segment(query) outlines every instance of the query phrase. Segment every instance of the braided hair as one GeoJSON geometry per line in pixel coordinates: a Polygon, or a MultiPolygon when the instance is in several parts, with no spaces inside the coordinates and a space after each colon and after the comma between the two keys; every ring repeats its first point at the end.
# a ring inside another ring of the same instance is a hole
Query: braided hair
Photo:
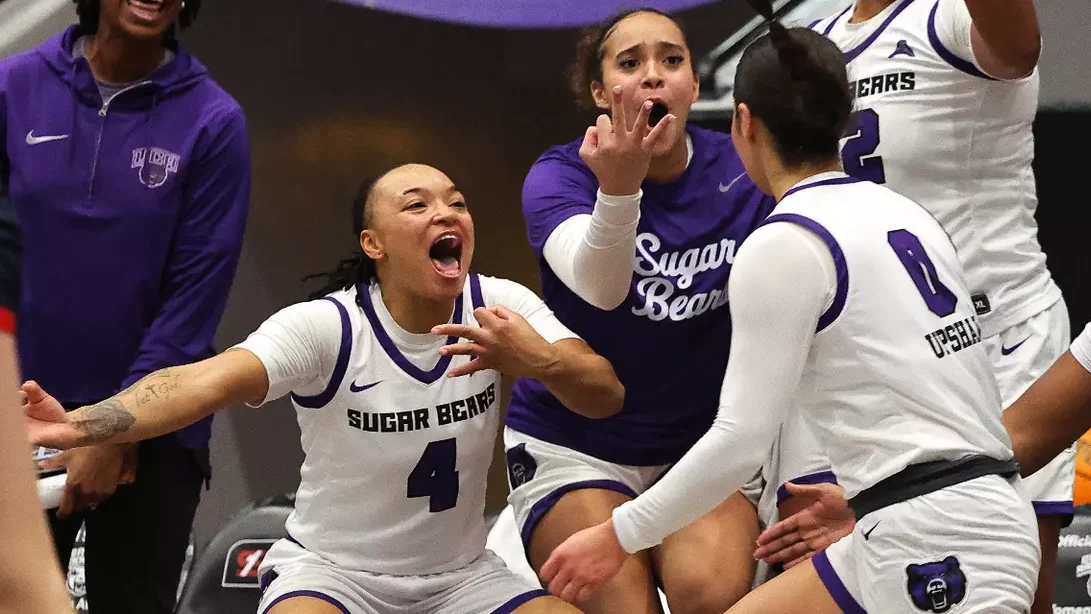
{"type": "Polygon", "coordinates": [[[787,167],[795,167],[809,161],[835,159],[839,153],[839,141],[845,134],[852,114],[853,98],[849,88],[845,63],[842,53],[835,43],[824,36],[807,28],[786,28],[775,17],[771,0],[747,0],[750,5],[769,23],[769,33],[756,41],[745,50],[737,68],[734,90],[735,105],[745,103],[753,116],[761,119],[770,132],[777,152],[787,167]]]}
{"type": "MultiPolygon", "coordinates": [[[[332,270],[306,276],[303,281],[319,278],[326,278],[326,283],[309,295],[310,300],[317,299],[333,292],[350,288],[360,283],[366,283],[377,276],[376,263],[363,252],[362,248],[357,247],[357,251],[351,256],[342,260],[332,270]]],[[[351,212],[353,233],[358,242],[361,234],[367,227],[369,216],[369,205],[376,185],[381,176],[366,181],[361,185],[353,202],[351,212]]]]}

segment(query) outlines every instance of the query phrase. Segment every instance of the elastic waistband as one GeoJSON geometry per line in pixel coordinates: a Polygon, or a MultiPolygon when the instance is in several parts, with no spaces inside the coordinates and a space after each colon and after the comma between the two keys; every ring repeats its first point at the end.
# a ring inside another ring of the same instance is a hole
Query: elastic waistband
{"type": "Polygon", "coordinates": [[[982,455],[973,455],[954,460],[941,460],[910,465],[900,472],[883,480],[849,500],[848,504],[858,520],[871,512],[958,484],[988,475],[997,475],[1009,477],[1018,473],[1018,464],[1015,459],[1001,460],[982,455]]]}

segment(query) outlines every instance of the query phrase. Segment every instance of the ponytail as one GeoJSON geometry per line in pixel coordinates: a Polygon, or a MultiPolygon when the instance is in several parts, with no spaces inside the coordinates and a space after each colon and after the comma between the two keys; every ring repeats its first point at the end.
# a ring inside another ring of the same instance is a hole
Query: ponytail
{"type": "Polygon", "coordinates": [[[735,104],[746,103],[754,116],[760,118],[772,134],[778,153],[786,165],[795,166],[806,162],[838,157],[839,141],[845,134],[852,109],[852,97],[848,87],[846,68],[842,53],[831,40],[807,28],[787,28],[776,19],[771,0],[747,0],[751,7],[765,18],[769,25],[769,35],[755,42],[745,51],[737,69],[735,83],[735,104]]]}
{"type": "MultiPolygon", "coordinates": [[[[310,294],[308,298],[312,300],[324,297],[330,293],[350,288],[362,283],[368,283],[377,276],[376,263],[357,245],[356,252],[348,258],[342,259],[332,270],[305,276],[302,281],[308,281],[312,279],[325,278],[327,283],[310,294]]],[[[367,209],[373,189],[378,179],[376,178],[364,182],[359,189],[357,195],[352,204],[352,222],[354,235],[358,243],[361,233],[366,229],[367,209]]]]}

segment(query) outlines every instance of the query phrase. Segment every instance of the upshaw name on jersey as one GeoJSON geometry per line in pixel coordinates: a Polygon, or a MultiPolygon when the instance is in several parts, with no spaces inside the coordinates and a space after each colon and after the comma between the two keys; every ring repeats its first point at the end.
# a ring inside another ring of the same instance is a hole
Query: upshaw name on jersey
{"type": "Polygon", "coordinates": [[[467,420],[486,413],[494,404],[496,400],[495,384],[491,383],[480,392],[465,398],[439,404],[433,407],[389,412],[366,412],[349,408],[347,412],[348,423],[351,428],[369,432],[397,433],[427,429],[436,426],[443,426],[467,420]]]}

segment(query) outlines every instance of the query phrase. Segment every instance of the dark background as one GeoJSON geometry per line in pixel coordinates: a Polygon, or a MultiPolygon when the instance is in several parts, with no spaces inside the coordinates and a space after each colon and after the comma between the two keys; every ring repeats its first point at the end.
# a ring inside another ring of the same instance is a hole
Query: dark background
{"type": "MultiPolygon", "coordinates": [[[[577,37],[575,30],[503,31],[429,22],[321,0],[205,0],[201,18],[183,40],[246,110],[252,144],[254,180],[251,214],[240,270],[218,338],[221,349],[238,342],[277,309],[304,299],[310,288],[300,278],[330,266],[354,248],[348,207],[358,184],[364,178],[406,161],[425,162],[446,171],[464,191],[476,220],[478,236],[475,270],[538,287],[536,267],[524,234],[519,192],[527,169],[546,147],[580,137],[593,117],[574,106],[565,75],[577,37]]],[[[1068,301],[1076,334],[1091,317],[1091,287],[1085,270],[1089,197],[1083,188],[1088,172],[1086,143],[1091,142],[1091,112],[1043,110],[1036,123],[1041,235],[1051,268],[1068,301]]],[[[295,489],[302,457],[293,411],[286,399],[260,409],[236,408],[215,419],[212,490],[205,495],[195,528],[201,544],[238,509],[257,498],[295,489]]],[[[1086,80],[1086,33],[1091,26],[1087,0],[1054,0],[1038,3],[1046,44],[1042,64],[1043,104],[1091,105],[1091,89],[1086,80]]],[[[699,58],[752,17],[746,3],[734,0],[682,12],[695,57],[699,58]]],[[[491,476],[490,507],[501,506],[506,492],[499,454],[491,476]]],[[[27,35],[27,46],[41,40],[27,35]]],[[[360,496],[366,514],[366,492],[360,496]]]]}

